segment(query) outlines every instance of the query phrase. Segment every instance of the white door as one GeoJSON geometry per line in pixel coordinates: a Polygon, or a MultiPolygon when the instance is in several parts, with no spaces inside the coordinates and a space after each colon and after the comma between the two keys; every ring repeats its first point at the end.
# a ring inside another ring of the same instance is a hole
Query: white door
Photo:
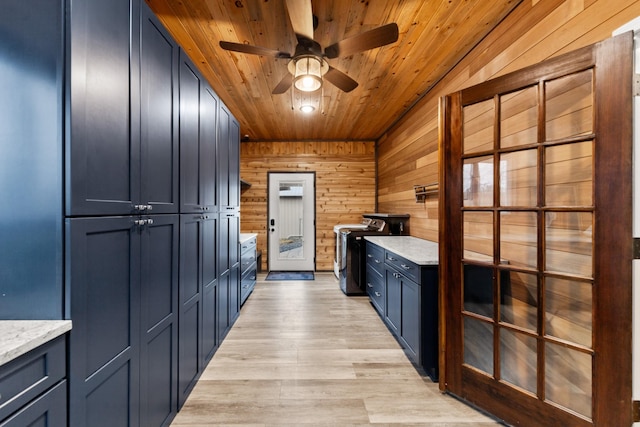
{"type": "Polygon", "coordinates": [[[274,173],[270,172],[268,176],[269,187],[268,246],[268,265],[270,271],[315,271],[315,173],[274,173]]]}

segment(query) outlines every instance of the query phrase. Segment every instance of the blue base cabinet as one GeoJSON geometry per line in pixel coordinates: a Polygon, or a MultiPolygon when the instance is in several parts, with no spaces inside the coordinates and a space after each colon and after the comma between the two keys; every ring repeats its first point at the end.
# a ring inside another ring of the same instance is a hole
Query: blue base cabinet
{"type": "Polygon", "coordinates": [[[422,374],[428,375],[433,381],[438,381],[438,265],[418,265],[388,250],[368,241],[366,247],[367,264],[366,277],[368,294],[372,304],[390,330],[404,349],[406,354],[422,374]]]}

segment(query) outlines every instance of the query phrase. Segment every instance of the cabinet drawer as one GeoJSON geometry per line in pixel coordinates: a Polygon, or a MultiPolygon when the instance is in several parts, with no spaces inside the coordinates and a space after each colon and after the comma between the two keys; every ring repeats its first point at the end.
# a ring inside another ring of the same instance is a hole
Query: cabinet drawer
{"type": "Polygon", "coordinates": [[[22,356],[0,367],[0,421],[8,416],[22,407],[61,380],[66,376],[66,339],[64,335],[50,342],[41,346],[22,356]]]}
{"type": "Polygon", "coordinates": [[[256,246],[256,241],[257,239],[255,237],[245,241],[241,244],[241,253],[243,253],[243,254],[247,251],[255,250],[256,246]]]}
{"type": "Polygon", "coordinates": [[[367,292],[369,296],[371,301],[381,315],[384,313],[385,307],[385,289],[384,280],[383,276],[379,275],[369,263],[367,266],[366,282],[367,292]]]}
{"type": "Polygon", "coordinates": [[[384,274],[383,270],[384,264],[385,253],[383,249],[376,245],[368,242],[366,246],[366,260],[367,264],[372,266],[382,277],[384,274]]]}
{"type": "Polygon", "coordinates": [[[49,391],[20,410],[8,419],[0,422],[0,427],[21,427],[38,425],[44,419],[48,427],[66,427],[68,419],[67,414],[67,398],[66,381],[62,381],[49,391]]]}
{"type": "Polygon", "coordinates": [[[412,280],[418,284],[420,284],[421,280],[420,275],[420,267],[414,263],[389,251],[385,251],[385,263],[391,266],[404,275],[412,280]]]}
{"type": "Polygon", "coordinates": [[[247,271],[251,266],[253,264],[256,262],[256,254],[254,249],[253,251],[251,251],[243,252],[241,258],[241,266],[240,268],[243,273],[247,271]]]}

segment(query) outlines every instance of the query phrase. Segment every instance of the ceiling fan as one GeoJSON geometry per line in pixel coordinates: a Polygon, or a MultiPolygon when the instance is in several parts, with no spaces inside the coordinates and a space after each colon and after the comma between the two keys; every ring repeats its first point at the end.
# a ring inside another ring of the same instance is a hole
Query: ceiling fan
{"type": "Polygon", "coordinates": [[[357,82],[347,75],[329,65],[327,60],[345,56],[386,45],[398,40],[398,26],[394,22],[343,40],[327,47],[323,50],[322,46],[313,39],[314,27],[314,17],[312,11],[311,0],[285,0],[290,19],[298,42],[293,55],[274,49],[233,42],[220,41],[220,46],[224,49],[237,52],[280,58],[289,60],[288,67],[289,72],[272,91],[273,95],[285,93],[293,84],[298,90],[310,92],[321,88],[323,78],[345,92],[350,92],[358,86],[357,82]]]}

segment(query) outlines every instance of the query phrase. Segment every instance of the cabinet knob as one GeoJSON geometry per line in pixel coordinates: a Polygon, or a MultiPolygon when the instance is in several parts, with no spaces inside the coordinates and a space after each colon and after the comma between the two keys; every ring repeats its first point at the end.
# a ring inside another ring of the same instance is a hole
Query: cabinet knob
{"type": "Polygon", "coordinates": [[[393,273],[393,276],[398,279],[402,277],[399,273],[393,273]]]}
{"type": "Polygon", "coordinates": [[[376,297],[381,297],[381,294],[380,293],[376,291],[375,293],[376,297]]]}
{"type": "Polygon", "coordinates": [[[135,220],[134,223],[135,225],[140,226],[144,226],[147,222],[146,220],[140,219],[139,220],[135,220]]]}
{"type": "Polygon", "coordinates": [[[154,222],[154,220],[152,219],[147,219],[146,222],[148,225],[152,225],[154,222]]]}
{"type": "Polygon", "coordinates": [[[374,287],[369,283],[367,283],[367,287],[372,288],[374,287]]]}

